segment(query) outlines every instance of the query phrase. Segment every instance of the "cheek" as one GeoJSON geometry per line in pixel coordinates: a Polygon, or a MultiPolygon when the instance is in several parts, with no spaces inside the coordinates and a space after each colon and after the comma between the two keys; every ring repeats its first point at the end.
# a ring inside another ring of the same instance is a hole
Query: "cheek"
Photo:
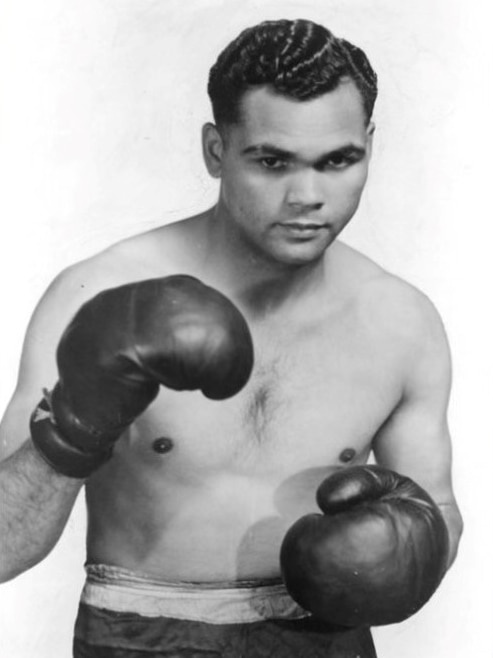
{"type": "Polygon", "coordinates": [[[277,181],[268,179],[264,176],[257,176],[248,171],[232,171],[223,177],[222,183],[223,187],[223,197],[229,206],[233,206],[240,207],[246,213],[250,213],[257,208],[267,210],[270,208],[274,210],[278,206],[283,194],[281,187],[277,181]]]}
{"type": "Polygon", "coordinates": [[[367,180],[368,168],[365,166],[347,172],[344,177],[342,177],[335,183],[333,191],[337,198],[341,206],[346,206],[351,208],[358,204],[367,180]]]}

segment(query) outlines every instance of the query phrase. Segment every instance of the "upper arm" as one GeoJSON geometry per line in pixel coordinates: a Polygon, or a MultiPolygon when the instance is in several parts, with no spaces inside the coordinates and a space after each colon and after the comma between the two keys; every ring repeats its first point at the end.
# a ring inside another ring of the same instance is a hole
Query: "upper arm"
{"type": "Polygon", "coordinates": [[[29,436],[29,423],[31,414],[43,395],[43,388],[51,389],[57,381],[56,350],[61,335],[74,313],[90,294],[91,286],[86,276],[84,265],[77,265],[67,269],[56,278],[43,296],[33,313],[25,335],[17,381],[14,392],[0,424],[0,460],[4,459],[14,452],[29,436]]]}
{"type": "MultiPolygon", "coordinates": [[[[0,461],[9,456],[29,437],[29,426],[30,416],[42,397],[44,389],[51,390],[58,378],[56,363],[56,350],[63,331],[82,304],[104,289],[121,285],[138,279],[151,278],[157,275],[148,254],[154,242],[146,234],[117,243],[94,256],[65,269],[51,284],[34,311],[26,333],[22,352],[17,385],[0,425],[0,461]]],[[[159,259],[160,275],[164,276],[163,262],[159,259]]],[[[165,273],[173,273],[173,268],[168,265],[165,273]]]]}
{"type": "Polygon", "coordinates": [[[377,463],[410,477],[423,487],[439,505],[455,505],[452,483],[452,450],[447,418],[447,410],[451,385],[451,362],[448,343],[442,323],[435,309],[426,298],[420,296],[414,299],[415,308],[407,319],[411,318],[403,371],[403,386],[401,399],[394,411],[375,437],[373,447],[377,463]]]}

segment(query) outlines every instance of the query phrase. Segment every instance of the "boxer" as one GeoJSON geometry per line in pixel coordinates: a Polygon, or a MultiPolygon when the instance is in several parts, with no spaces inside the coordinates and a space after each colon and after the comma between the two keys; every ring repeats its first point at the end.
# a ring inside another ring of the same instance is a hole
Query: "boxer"
{"type": "Polygon", "coordinates": [[[345,244],[338,238],[357,210],[367,177],[374,133],[372,117],[378,81],[364,51],[308,20],[279,20],[245,29],[221,54],[211,70],[208,88],[215,120],[202,128],[203,153],[209,173],[221,181],[217,204],[203,213],[126,240],[59,274],[41,301],[27,331],[17,387],[1,425],[2,552],[1,577],[7,581],[42,560],[57,542],[81,487],[85,487],[88,516],[86,580],[75,629],[74,656],[317,656],[365,658],[376,656],[369,627],[407,618],[427,602],[456,555],[463,522],[453,493],[447,411],[451,374],[447,338],[435,307],[422,293],[345,244]]]}

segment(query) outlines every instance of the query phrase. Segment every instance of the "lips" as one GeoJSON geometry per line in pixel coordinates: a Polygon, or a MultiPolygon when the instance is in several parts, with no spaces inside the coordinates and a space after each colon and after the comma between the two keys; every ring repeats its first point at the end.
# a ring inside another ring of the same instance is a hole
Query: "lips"
{"type": "Polygon", "coordinates": [[[321,224],[309,222],[287,222],[280,224],[284,227],[290,229],[303,231],[304,230],[317,230],[327,228],[327,224],[321,224]]]}
{"type": "Polygon", "coordinates": [[[298,238],[304,238],[306,239],[316,237],[329,229],[329,225],[311,221],[290,221],[288,222],[281,222],[279,225],[286,234],[298,238]]]}
{"type": "Polygon", "coordinates": [[[318,240],[321,236],[324,237],[329,231],[329,225],[315,222],[302,221],[291,221],[287,222],[282,222],[278,224],[281,232],[286,240],[297,242],[304,242],[318,240]]]}

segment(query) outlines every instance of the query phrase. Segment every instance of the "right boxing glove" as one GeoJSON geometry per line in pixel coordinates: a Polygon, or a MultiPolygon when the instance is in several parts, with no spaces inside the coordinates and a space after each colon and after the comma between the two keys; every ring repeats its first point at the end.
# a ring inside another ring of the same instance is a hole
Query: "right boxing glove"
{"type": "Polygon", "coordinates": [[[282,543],[280,557],[282,574],[288,591],[295,601],[318,618],[331,624],[350,627],[384,625],[401,622],[417,612],[431,597],[439,585],[447,569],[449,550],[448,530],[440,510],[429,494],[410,478],[378,465],[362,465],[338,470],[321,483],[315,496],[323,514],[308,514],[300,519],[288,530],[282,543]]]}
{"type": "Polygon", "coordinates": [[[57,349],[59,379],[52,392],[46,395],[31,418],[31,434],[34,444],[47,462],[57,471],[70,477],[85,478],[109,458],[116,440],[156,397],[161,384],[175,390],[200,390],[210,399],[221,400],[235,395],[248,381],[253,365],[253,344],[247,324],[239,310],[221,293],[190,276],[176,275],[133,283],[101,292],[81,307],[63,334],[57,349]]]}

